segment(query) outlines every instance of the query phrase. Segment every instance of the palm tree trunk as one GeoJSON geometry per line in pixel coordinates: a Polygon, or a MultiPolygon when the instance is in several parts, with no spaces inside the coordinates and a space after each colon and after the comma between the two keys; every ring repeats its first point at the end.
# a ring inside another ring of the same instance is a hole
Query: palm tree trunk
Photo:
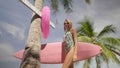
{"type": "MultiPolygon", "coordinates": [[[[32,17],[31,24],[29,32],[28,37],[26,44],[25,51],[23,57],[23,59],[21,63],[20,68],[40,68],[40,52],[39,54],[41,47],[41,42],[40,44],[41,38],[41,27],[40,29],[41,25],[41,20],[39,16],[34,13],[33,13],[32,17]]],[[[41,11],[42,8],[43,0],[34,0],[35,4],[35,7],[41,11]]]]}

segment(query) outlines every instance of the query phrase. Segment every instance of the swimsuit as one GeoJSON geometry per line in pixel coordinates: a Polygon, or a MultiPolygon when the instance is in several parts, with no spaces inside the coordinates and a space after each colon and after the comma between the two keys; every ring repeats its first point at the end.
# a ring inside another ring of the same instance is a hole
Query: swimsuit
{"type": "Polygon", "coordinates": [[[66,32],[65,35],[64,39],[65,45],[65,52],[68,53],[72,46],[73,48],[74,44],[73,36],[70,31],[66,32]]]}

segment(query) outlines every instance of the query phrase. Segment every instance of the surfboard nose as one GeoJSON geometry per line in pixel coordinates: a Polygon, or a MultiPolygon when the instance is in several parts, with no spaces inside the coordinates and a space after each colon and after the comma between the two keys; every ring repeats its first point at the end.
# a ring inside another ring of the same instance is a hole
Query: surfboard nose
{"type": "Polygon", "coordinates": [[[96,53],[98,50],[98,54],[102,53],[102,48],[100,46],[96,45],[96,51],[95,49],[96,53]]]}
{"type": "Polygon", "coordinates": [[[102,49],[99,45],[99,50],[100,52],[98,53],[102,53],[102,49]]]}
{"type": "Polygon", "coordinates": [[[100,46],[100,52],[102,52],[102,48],[100,46]]]}

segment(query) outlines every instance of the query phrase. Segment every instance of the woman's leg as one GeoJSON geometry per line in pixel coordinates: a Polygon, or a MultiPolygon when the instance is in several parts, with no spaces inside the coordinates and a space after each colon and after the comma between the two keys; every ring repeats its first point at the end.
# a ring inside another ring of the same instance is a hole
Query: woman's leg
{"type": "Polygon", "coordinates": [[[69,67],[70,68],[74,68],[74,63],[72,62],[69,67]]]}
{"type": "Polygon", "coordinates": [[[72,64],[74,52],[74,48],[73,46],[67,54],[64,61],[62,68],[70,68],[68,67],[72,64]]]}

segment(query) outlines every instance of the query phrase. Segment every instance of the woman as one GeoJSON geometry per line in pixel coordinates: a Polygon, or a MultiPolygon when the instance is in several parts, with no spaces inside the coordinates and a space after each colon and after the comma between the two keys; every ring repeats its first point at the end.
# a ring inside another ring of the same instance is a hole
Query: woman
{"type": "Polygon", "coordinates": [[[65,19],[64,24],[64,28],[65,34],[64,39],[64,43],[66,55],[62,68],[73,68],[73,60],[74,62],[77,58],[77,49],[78,43],[77,34],[76,30],[72,27],[72,23],[69,19],[65,19]]]}

